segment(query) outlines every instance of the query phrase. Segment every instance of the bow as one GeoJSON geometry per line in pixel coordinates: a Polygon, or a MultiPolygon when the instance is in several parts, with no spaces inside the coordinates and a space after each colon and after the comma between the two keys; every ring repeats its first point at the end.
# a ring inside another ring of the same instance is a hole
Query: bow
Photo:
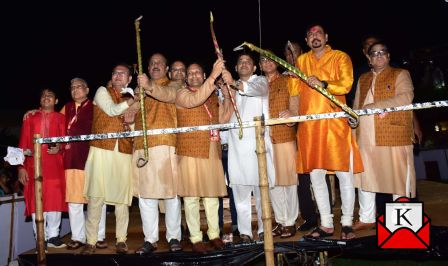
{"type": "MultiPolygon", "coordinates": [[[[214,21],[212,12],[210,10],[210,29],[214,46],[215,50],[215,52],[218,58],[223,60],[223,55],[221,50],[218,44],[216,36],[213,25],[213,21],[214,21]]],[[[238,123],[240,127],[239,130],[239,139],[242,139],[243,135],[243,131],[242,122],[239,111],[238,110],[233,97],[230,90],[230,86],[226,83],[227,90],[228,90],[233,109],[234,109],[238,123]]]]}
{"type": "MultiPolygon", "coordinates": [[[[144,158],[138,158],[137,163],[137,167],[140,168],[144,166],[148,161],[148,146],[147,142],[146,121],[146,112],[144,103],[145,93],[143,87],[139,87],[140,104],[142,120],[143,141],[144,147],[144,158]]],[[[141,45],[140,38],[140,21],[143,17],[141,16],[135,20],[136,39],[138,63],[138,73],[139,75],[143,74],[142,65],[141,45]]]]}
{"type": "MultiPolygon", "coordinates": [[[[245,42],[234,49],[234,51],[243,49],[243,46],[247,46],[247,47],[276,62],[302,79],[302,80],[307,81],[308,77],[302,72],[297,68],[291,65],[284,60],[276,56],[272,53],[268,51],[262,49],[250,43],[245,42]]],[[[335,104],[341,108],[345,112],[349,115],[348,121],[351,128],[356,128],[359,123],[359,118],[358,114],[354,112],[351,108],[337,99],[323,87],[316,85],[312,87],[335,104]]]]}

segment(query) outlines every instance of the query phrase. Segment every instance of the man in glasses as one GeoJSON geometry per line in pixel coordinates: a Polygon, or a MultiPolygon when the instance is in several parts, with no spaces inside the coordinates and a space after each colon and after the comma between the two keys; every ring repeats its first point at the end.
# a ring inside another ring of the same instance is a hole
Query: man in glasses
{"type": "MultiPolygon", "coordinates": [[[[79,141],[75,142],[70,142],[64,145],[64,165],[66,181],[66,200],[68,203],[71,232],[71,240],[67,245],[67,249],[74,250],[79,248],[84,245],[86,241],[85,224],[84,205],[88,200],[83,196],[85,176],[85,165],[89,149],[89,142],[85,141],[79,141]]],[[[93,114],[93,102],[88,98],[89,88],[87,83],[84,79],[76,77],[71,80],[70,85],[70,90],[73,101],[67,102],[61,111],[65,116],[67,135],[72,136],[91,134],[93,114]]],[[[99,229],[98,240],[96,244],[96,248],[107,248],[107,243],[105,240],[106,212],[106,205],[103,205],[99,229]]]]}
{"type": "MultiPolygon", "coordinates": [[[[358,189],[359,204],[360,208],[359,212],[360,220],[353,228],[359,230],[374,227],[375,217],[375,193],[382,193],[392,194],[394,200],[402,195],[411,198],[416,197],[416,179],[415,174],[412,142],[413,136],[413,114],[411,110],[404,112],[389,113],[378,115],[361,117],[359,126],[356,130],[356,135],[364,165],[365,172],[355,175],[355,185],[358,189]]],[[[358,109],[377,108],[386,108],[411,104],[413,99],[413,86],[409,71],[390,66],[390,54],[387,46],[380,41],[370,46],[367,53],[372,70],[361,75],[357,87],[354,104],[354,108],[358,109]]]]}
{"type": "MultiPolygon", "coordinates": [[[[298,215],[297,174],[295,170],[296,164],[295,157],[297,156],[296,133],[296,126],[283,124],[271,127],[270,136],[273,146],[275,173],[275,186],[270,189],[271,200],[277,224],[272,232],[274,237],[279,236],[283,238],[293,237],[296,233],[295,221],[298,215]]],[[[290,97],[288,82],[289,76],[280,74],[278,70],[278,64],[263,55],[260,59],[260,66],[269,83],[269,116],[272,118],[286,118],[295,115],[297,111],[297,96],[290,97]]]]}
{"type": "MultiPolygon", "coordinates": [[[[127,253],[128,249],[126,242],[129,217],[129,209],[132,199],[132,189],[131,184],[132,168],[131,164],[132,156],[132,139],[128,138],[96,140],[90,141],[90,147],[85,169],[86,179],[85,183],[84,194],[88,199],[88,207],[86,225],[87,242],[80,254],[89,255],[95,252],[100,221],[103,205],[108,204],[115,206],[116,226],[116,253],[127,253]]],[[[126,112],[135,101],[133,97],[123,97],[120,91],[128,86],[132,79],[130,68],[127,64],[118,64],[112,69],[111,88],[100,87],[97,91],[94,98],[92,134],[129,131],[130,125],[126,119],[126,112]]]]}
{"type": "MultiPolygon", "coordinates": [[[[352,181],[352,173],[362,172],[362,165],[358,149],[346,118],[311,121],[299,124],[297,136],[298,146],[297,169],[298,173],[310,173],[311,182],[321,219],[321,226],[314,229],[308,236],[313,238],[328,237],[334,234],[333,216],[329,199],[329,194],[325,179],[326,171],[334,171],[338,177],[342,204],[342,215],[341,220],[342,226],[341,239],[350,239],[355,237],[352,228],[355,197],[355,191],[352,181]]],[[[302,55],[296,60],[296,66],[309,77],[306,83],[300,80],[292,79],[296,86],[296,90],[292,95],[299,94],[299,115],[335,112],[342,110],[312,87],[320,86],[336,97],[341,102],[345,103],[345,95],[350,91],[353,80],[352,64],[349,56],[342,51],[334,50],[327,44],[328,36],[321,24],[314,24],[307,28],[305,41],[312,50],[302,55]]]]}

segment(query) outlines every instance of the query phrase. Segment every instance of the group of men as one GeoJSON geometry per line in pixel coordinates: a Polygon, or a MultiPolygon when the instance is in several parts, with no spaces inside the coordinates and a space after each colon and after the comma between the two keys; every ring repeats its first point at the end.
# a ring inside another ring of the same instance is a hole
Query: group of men
{"type": "MultiPolygon", "coordinates": [[[[236,223],[241,243],[250,243],[254,239],[252,225],[252,195],[255,199],[258,220],[257,237],[262,240],[264,235],[261,214],[261,202],[254,130],[246,127],[240,139],[239,129],[229,130],[228,144],[221,146],[219,130],[199,131],[177,134],[165,134],[143,137],[95,140],[90,142],[71,142],[50,147],[43,157],[44,193],[44,211],[48,228],[46,238],[52,246],[62,246],[56,228],[60,222],[60,211],[67,211],[67,200],[72,230],[72,241],[67,245],[71,250],[83,247],[81,254],[93,254],[97,248],[107,247],[104,241],[104,223],[105,205],[114,205],[116,218],[116,253],[128,253],[126,240],[132,196],[138,198],[145,242],[135,253],[146,254],[156,251],[159,238],[159,201],[163,200],[165,209],[166,239],[172,252],[181,250],[181,196],[183,200],[190,241],[194,252],[205,254],[208,249],[204,243],[199,212],[201,199],[204,206],[208,227],[207,234],[211,247],[217,251],[225,248],[220,236],[219,213],[219,198],[228,195],[221,156],[223,147],[228,148],[228,177],[237,216],[236,223]],[[84,218],[83,206],[87,202],[87,218],[84,218]],[[56,188],[67,187],[55,193],[56,188]],[[141,160],[148,162],[139,166],[141,160]]],[[[144,123],[147,129],[171,128],[237,122],[238,114],[244,122],[258,115],[267,118],[285,118],[296,115],[323,113],[341,111],[339,107],[315,90],[315,86],[321,86],[343,103],[353,84],[353,70],[350,58],[346,53],[333,49],[327,44],[328,36],[323,27],[317,23],[307,28],[305,39],[310,51],[301,55],[301,47],[296,44],[286,46],[286,57],[308,76],[306,83],[289,73],[280,73],[277,63],[266,57],[261,56],[259,64],[264,76],[255,75],[257,64],[251,53],[243,53],[238,56],[235,68],[239,78],[234,78],[221,59],[216,60],[210,73],[207,77],[202,66],[194,62],[187,67],[180,61],[175,61],[169,69],[166,57],[158,53],[151,55],[148,64],[148,74],[138,75],[135,96],[121,93],[132,81],[131,69],[125,64],[118,64],[113,68],[110,85],[97,89],[93,102],[87,98],[88,87],[84,79],[74,78],[71,85],[73,101],[64,107],[65,116],[54,111],[56,96],[51,90],[44,90],[41,96],[41,109],[26,118],[23,125],[20,148],[32,149],[30,133],[40,132],[44,137],[142,130],[144,123]],[[139,102],[142,91],[146,94],[143,105],[139,102]]],[[[390,164],[381,171],[382,178],[395,178],[386,191],[382,191],[383,186],[365,185],[367,180],[378,178],[374,169],[379,163],[371,160],[372,152],[393,157],[402,149],[371,151],[376,146],[408,146],[413,134],[408,122],[410,115],[406,113],[401,117],[375,117],[374,121],[361,120],[356,136],[371,134],[372,124],[378,134],[363,140],[360,148],[346,118],[322,120],[268,127],[264,134],[270,195],[276,222],[272,235],[284,238],[294,236],[297,229],[304,231],[314,228],[307,236],[313,238],[329,237],[334,235],[333,216],[326,179],[327,172],[334,172],[338,178],[342,204],[341,239],[351,239],[355,237],[354,229],[370,228],[373,223],[370,215],[375,215],[375,192],[383,192],[404,196],[415,196],[415,178],[411,156],[406,152],[406,166],[390,164]],[[353,226],[353,214],[355,202],[354,174],[358,174],[357,187],[362,188],[360,196],[360,221],[353,226]],[[320,216],[320,226],[311,200],[310,183],[320,216]],[[298,228],[294,225],[300,211],[305,223],[298,228]],[[401,168],[400,177],[394,177],[397,168],[401,168]],[[397,121],[407,122],[399,129],[391,126],[401,126],[397,121]],[[395,131],[379,131],[386,126],[395,131]],[[395,135],[393,141],[387,134],[395,135]]],[[[355,100],[356,107],[366,108],[377,102],[384,101],[379,106],[388,106],[394,103],[406,104],[412,100],[412,83],[403,83],[404,70],[391,68],[388,64],[389,54],[386,46],[382,43],[378,52],[374,43],[366,56],[372,61],[372,71],[361,76],[355,100]],[[405,92],[407,97],[399,101],[391,101],[405,92]]],[[[23,168],[19,170],[20,181],[24,183],[28,214],[34,214],[32,185],[29,180],[33,173],[32,158],[28,157],[23,168]]]]}

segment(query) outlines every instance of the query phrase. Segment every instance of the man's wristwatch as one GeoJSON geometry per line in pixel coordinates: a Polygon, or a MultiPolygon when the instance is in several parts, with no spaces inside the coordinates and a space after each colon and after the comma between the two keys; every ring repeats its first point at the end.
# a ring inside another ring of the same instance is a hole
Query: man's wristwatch
{"type": "Polygon", "coordinates": [[[327,82],[323,80],[320,82],[322,83],[322,87],[325,89],[327,89],[328,85],[328,82],[327,82]]]}
{"type": "Polygon", "coordinates": [[[232,85],[236,88],[238,89],[240,84],[243,83],[239,80],[235,81],[234,81],[232,85]]]}

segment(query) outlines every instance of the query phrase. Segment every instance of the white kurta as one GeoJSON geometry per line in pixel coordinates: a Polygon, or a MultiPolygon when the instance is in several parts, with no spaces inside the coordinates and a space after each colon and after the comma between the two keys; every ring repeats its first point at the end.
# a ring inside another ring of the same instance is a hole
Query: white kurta
{"type": "MultiPolygon", "coordinates": [[[[243,138],[239,140],[239,129],[233,129],[229,130],[229,135],[228,142],[229,146],[228,157],[228,168],[230,179],[230,185],[244,185],[259,186],[258,164],[256,152],[256,137],[254,128],[245,128],[243,131],[243,138]]],[[[236,94],[235,101],[241,117],[242,121],[253,121],[254,117],[265,115],[265,119],[269,119],[269,112],[268,83],[265,77],[261,76],[252,75],[248,81],[243,81],[244,91],[236,94]]],[[[273,162],[273,152],[272,143],[269,136],[269,127],[266,127],[266,131],[264,136],[266,149],[267,165],[268,177],[270,186],[275,185],[275,170],[273,162]]],[[[235,113],[231,117],[230,122],[238,122],[235,113]]]]}

